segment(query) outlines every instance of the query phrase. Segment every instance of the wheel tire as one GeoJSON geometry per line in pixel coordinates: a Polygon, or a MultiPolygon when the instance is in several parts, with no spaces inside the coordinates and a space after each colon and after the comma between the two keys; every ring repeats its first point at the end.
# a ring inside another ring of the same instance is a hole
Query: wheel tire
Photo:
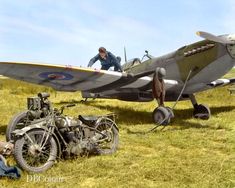
{"type": "MultiPolygon", "coordinates": [[[[26,117],[27,115],[27,111],[22,111],[24,112],[21,112],[13,116],[13,117],[8,124],[6,131],[6,141],[8,141],[12,140],[11,134],[16,128],[17,130],[17,125],[23,121],[26,117]]],[[[20,128],[22,128],[21,126],[20,128]]]]}
{"type": "Polygon", "coordinates": [[[195,109],[193,113],[194,118],[196,118],[204,120],[208,120],[210,118],[211,114],[210,108],[208,106],[201,104],[199,105],[195,108],[195,109]]]}
{"type": "Polygon", "coordinates": [[[171,119],[175,117],[174,114],[173,110],[171,110],[173,109],[169,107],[165,107],[168,111],[171,119]]]}
{"type": "MultiPolygon", "coordinates": [[[[50,149],[50,154],[48,159],[45,163],[44,165],[37,167],[30,166],[25,159],[23,155],[23,148],[25,145],[26,141],[25,136],[23,136],[15,142],[14,155],[16,161],[19,166],[23,169],[27,171],[37,173],[45,171],[52,167],[53,163],[54,164],[57,157],[58,152],[58,148],[57,144],[56,139],[52,136],[48,138],[50,149]]],[[[28,133],[27,131],[28,136],[35,135],[43,135],[45,131],[36,129],[37,130],[30,130],[28,133]]],[[[29,148],[26,152],[29,154],[29,148]]]]}
{"type": "Polygon", "coordinates": [[[105,126],[103,125],[111,127],[112,141],[111,139],[112,145],[110,148],[106,149],[105,149],[98,147],[97,152],[97,154],[104,155],[112,154],[116,152],[118,148],[119,142],[119,132],[115,123],[115,122],[108,118],[102,118],[104,119],[100,121],[100,122],[96,127],[97,130],[102,131],[107,130],[107,128],[102,128],[105,126]]]}
{"type": "Polygon", "coordinates": [[[170,114],[167,108],[163,107],[160,107],[156,108],[153,112],[153,119],[154,123],[161,125],[168,125],[170,122],[170,114]]]}

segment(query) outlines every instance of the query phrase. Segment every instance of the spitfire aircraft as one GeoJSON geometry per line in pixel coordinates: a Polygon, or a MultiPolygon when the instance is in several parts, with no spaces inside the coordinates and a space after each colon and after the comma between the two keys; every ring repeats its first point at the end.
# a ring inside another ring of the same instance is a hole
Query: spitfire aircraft
{"type": "Polygon", "coordinates": [[[124,73],[119,72],[100,70],[89,68],[84,68],[73,66],[62,66],[56,65],[14,62],[0,62],[0,74],[11,78],[41,85],[49,86],[59,91],[82,91],[83,98],[94,98],[117,99],[125,101],[130,101],[145,102],[154,100],[155,97],[158,102],[158,106],[153,113],[153,118],[155,123],[164,125],[168,124],[174,115],[172,109],[164,106],[164,101],[172,101],[191,100],[194,110],[193,114],[195,118],[209,119],[210,115],[210,110],[206,105],[198,104],[194,94],[199,92],[217,87],[235,83],[235,78],[227,79],[220,79],[235,66],[235,34],[216,36],[212,34],[204,32],[197,32],[198,35],[205,39],[196,43],[184,46],[175,51],[160,57],[153,57],[146,52],[145,56],[147,60],[143,61],[137,58],[127,61],[123,66],[124,73]]]}

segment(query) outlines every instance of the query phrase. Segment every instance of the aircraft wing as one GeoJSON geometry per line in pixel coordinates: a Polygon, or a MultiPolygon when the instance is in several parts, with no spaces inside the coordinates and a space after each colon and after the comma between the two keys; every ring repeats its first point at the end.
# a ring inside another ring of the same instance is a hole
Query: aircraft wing
{"type": "Polygon", "coordinates": [[[232,78],[228,79],[219,79],[214,81],[207,85],[210,87],[214,88],[215,87],[224,86],[232,84],[235,84],[235,78],[232,78]]]}
{"type": "MultiPolygon", "coordinates": [[[[141,77],[137,77],[124,73],[116,72],[112,71],[98,70],[90,68],[84,68],[73,66],[65,66],[57,65],[41,64],[27,63],[5,62],[0,62],[0,75],[6,76],[15,79],[37,84],[41,85],[50,86],[56,90],[63,91],[84,91],[92,93],[98,93],[113,90],[128,89],[149,88],[152,81],[152,78],[148,76],[141,77]]],[[[178,84],[178,82],[173,80],[165,80],[166,85],[166,89],[170,88],[178,84]]]]}

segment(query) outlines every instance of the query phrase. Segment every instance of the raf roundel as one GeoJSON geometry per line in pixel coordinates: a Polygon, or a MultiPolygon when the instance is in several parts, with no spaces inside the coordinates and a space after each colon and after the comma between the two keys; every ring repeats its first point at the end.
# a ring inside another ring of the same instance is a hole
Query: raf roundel
{"type": "Polygon", "coordinates": [[[45,79],[54,80],[69,80],[73,79],[73,76],[67,73],[61,72],[42,72],[44,73],[40,73],[39,76],[40,77],[45,79]]]}

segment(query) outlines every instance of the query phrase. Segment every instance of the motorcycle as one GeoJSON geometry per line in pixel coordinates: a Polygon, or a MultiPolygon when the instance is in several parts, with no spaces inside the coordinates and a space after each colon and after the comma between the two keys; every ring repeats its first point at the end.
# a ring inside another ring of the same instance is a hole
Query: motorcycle
{"type": "Polygon", "coordinates": [[[60,110],[51,108],[52,106],[48,109],[49,113],[44,117],[30,121],[30,124],[21,129],[17,129],[12,132],[11,136],[14,141],[14,156],[17,163],[21,168],[27,171],[36,173],[45,171],[52,167],[56,160],[62,158],[68,158],[76,156],[85,156],[93,154],[97,155],[104,154],[112,154],[117,150],[119,139],[118,128],[115,122],[115,114],[110,114],[103,116],[83,116],[79,115],[77,118],[69,117],[63,114],[64,109],[75,106],[74,104],[69,104],[60,108],[60,110]]]}

